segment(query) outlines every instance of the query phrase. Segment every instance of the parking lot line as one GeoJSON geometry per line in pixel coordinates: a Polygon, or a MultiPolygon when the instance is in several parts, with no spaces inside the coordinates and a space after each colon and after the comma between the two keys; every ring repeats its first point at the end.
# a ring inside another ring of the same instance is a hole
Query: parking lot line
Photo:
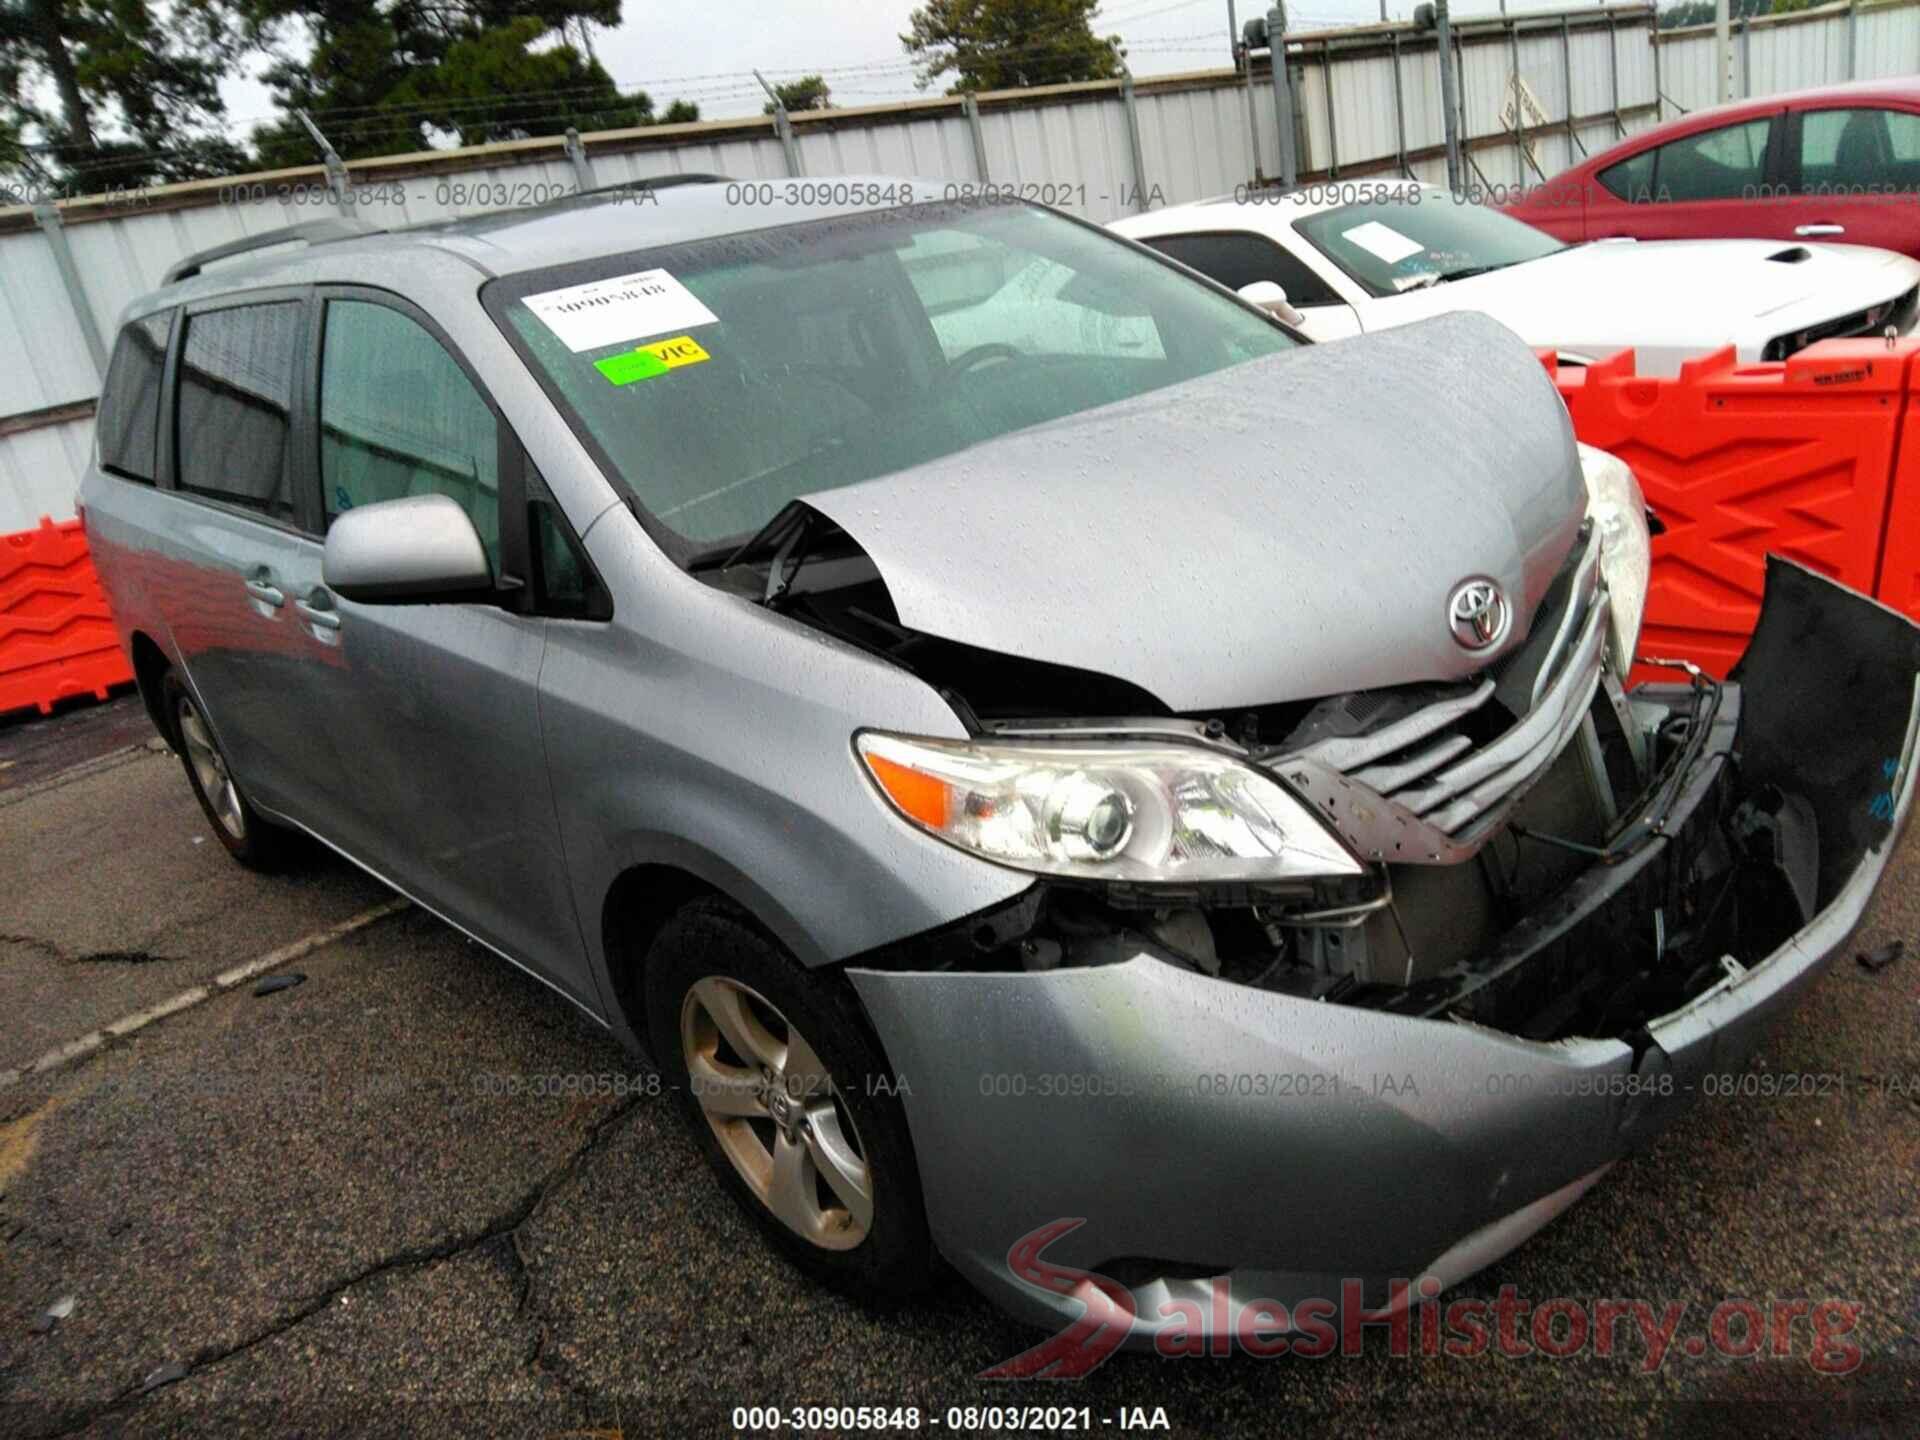
{"type": "Polygon", "coordinates": [[[310,954],[410,905],[407,899],[398,896],[362,911],[330,927],[305,936],[257,958],[222,971],[210,981],[192,987],[50,1049],[21,1069],[0,1071],[0,1089],[9,1088],[29,1076],[39,1075],[66,1065],[163,1018],[188,1010],[257,976],[310,954]]]}

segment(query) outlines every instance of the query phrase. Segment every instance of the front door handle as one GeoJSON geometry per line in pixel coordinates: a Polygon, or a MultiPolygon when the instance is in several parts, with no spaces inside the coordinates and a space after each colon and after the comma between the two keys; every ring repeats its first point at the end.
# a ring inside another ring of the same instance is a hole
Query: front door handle
{"type": "Polygon", "coordinates": [[[298,614],[311,625],[319,629],[337,631],[341,625],[341,616],[333,607],[331,597],[325,590],[315,590],[309,600],[295,600],[295,608],[298,614]]]}
{"type": "Polygon", "coordinates": [[[284,592],[264,579],[250,579],[245,582],[246,592],[254,599],[273,608],[280,608],[285,602],[284,592]]]}
{"type": "Polygon", "coordinates": [[[1845,225],[1828,222],[1820,222],[1801,225],[1796,227],[1795,232],[1797,236],[1809,238],[1839,236],[1845,234],[1845,225]]]}

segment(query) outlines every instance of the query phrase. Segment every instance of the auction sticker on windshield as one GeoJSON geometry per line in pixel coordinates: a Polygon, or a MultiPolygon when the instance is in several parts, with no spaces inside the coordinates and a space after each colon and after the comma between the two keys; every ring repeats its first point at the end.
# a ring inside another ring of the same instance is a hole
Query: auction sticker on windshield
{"type": "Polygon", "coordinates": [[[718,317],[665,269],[653,269],[531,295],[522,302],[574,353],[718,322],[718,317]]]}
{"type": "Polygon", "coordinates": [[[1370,221],[1342,232],[1342,238],[1363,248],[1388,264],[1394,264],[1422,251],[1425,247],[1421,243],[1378,221],[1370,221]]]}
{"type": "Polygon", "coordinates": [[[631,351],[617,353],[594,362],[597,370],[614,385],[622,385],[668,373],[672,369],[708,361],[712,357],[689,336],[683,335],[668,340],[644,343],[631,351]]]}

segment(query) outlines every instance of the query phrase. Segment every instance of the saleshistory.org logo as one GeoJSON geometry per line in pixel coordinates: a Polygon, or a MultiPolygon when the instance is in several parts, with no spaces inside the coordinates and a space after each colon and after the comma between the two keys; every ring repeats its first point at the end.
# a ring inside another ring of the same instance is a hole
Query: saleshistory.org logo
{"type": "Polygon", "coordinates": [[[1366,1309],[1360,1279],[1342,1280],[1339,1299],[1309,1297],[1290,1307],[1272,1299],[1234,1300],[1225,1276],[1208,1282],[1204,1299],[1186,1295],[1160,1302],[1152,1315],[1142,1315],[1135,1295],[1111,1277],[1044,1259],[1046,1248],[1085,1223],[1084,1218],[1063,1218],[1037,1228],[1015,1242],[1006,1256],[1009,1270],[1020,1282],[1079,1303],[1081,1314],[1057,1335],[981,1373],[981,1379],[1081,1379],[1129,1342],[1167,1357],[1247,1355],[1259,1359],[1291,1354],[1306,1359],[1361,1355],[1369,1332],[1384,1339],[1388,1355],[1473,1359],[1489,1353],[1515,1359],[1537,1354],[1558,1359],[1589,1352],[1604,1359],[1624,1350],[1643,1373],[1654,1373],[1676,1352],[1691,1358],[1787,1358],[1803,1352],[1811,1368],[1823,1375],[1849,1375],[1861,1365],[1861,1347],[1847,1339],[1858,1325],[1864,1308],[1857,1301],[1729,1298],[1712,1307],[1701,1330],[1684,1334],[1689,1302],[1556,1297],[1536,1304],[1503,1285],[1494,1299],[1461,1297],[1442,1305],[1437,1277],[1391,1280],[1385,1307],[1366,1309]]]}

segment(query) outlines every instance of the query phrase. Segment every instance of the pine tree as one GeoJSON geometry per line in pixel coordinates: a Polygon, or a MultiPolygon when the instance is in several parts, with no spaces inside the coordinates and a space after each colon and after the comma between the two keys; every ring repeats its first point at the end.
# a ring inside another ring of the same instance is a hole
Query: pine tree
{"type": "Polygon", "coordinates": [[[258,23],[276,47],[299,33],[312,38],[310,54],[285,54],[264,74],[286,118],[255,130],[253,139],[263,166],[311,164],[317,158],[312,140],[292,111],[309,110],[337,152],[349,159],[409,152],[440,144],[470,144],[562,132],[570,126],[585,131],[699,118],[697,107],[678,101],[660,118],[645,91],[622,92],[591,52],[591,30],[620,23],[620,0],[541,0],[532,4],[485,0],[251,0],[258,23]]]}
{"type": "Polygon", "coordinates": [[[226,0],[157,4],[144,0],[0,0],[0,163],[32,171],[35,179],[91,191],[225,173],[244,166],[246,155],[223,134],[225,113],[218,86],[251,43],[245,16],[226,0]]]}
{"type": "Polygon", "coordinates": [[[919,59],[918,84],[924,89],[951,72],[956,77],[948,92],[995,90],[1109,78],[1121,74],[1125,60],[1118,36],[1098,37],[1091,25],[1100,0],[929,0],[910,16],[911,32],[900,37],[907,50],[919,59]]]}

